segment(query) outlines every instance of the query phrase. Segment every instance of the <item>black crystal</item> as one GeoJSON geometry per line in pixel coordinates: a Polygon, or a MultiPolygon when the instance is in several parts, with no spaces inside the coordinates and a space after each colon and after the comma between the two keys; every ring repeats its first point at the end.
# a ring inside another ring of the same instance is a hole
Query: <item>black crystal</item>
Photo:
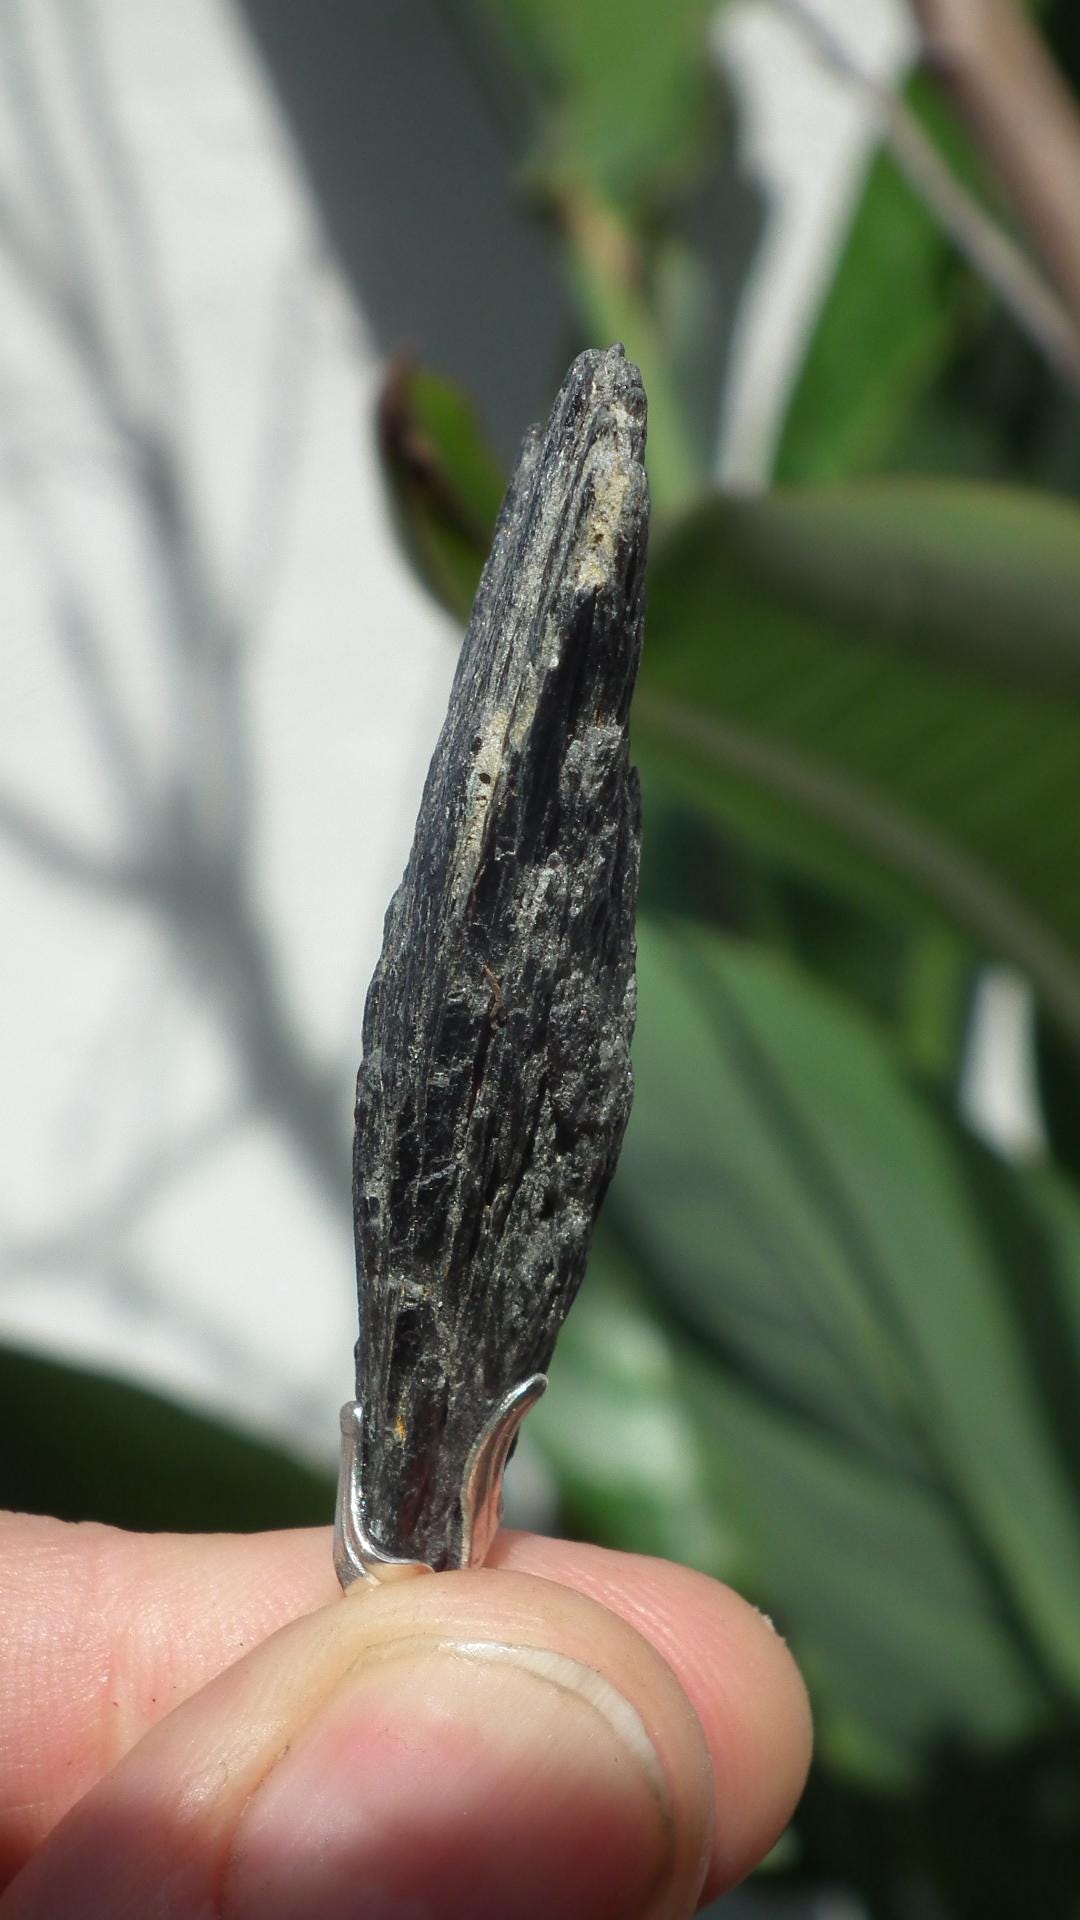
{"type": "Polygon", "coordinates": [[[545,432],[529,434],[505,501],[460,655],[448,711],[426,781],[411,857],[386,917],[383,951],[367,997],[356,1105],[354,1192],[360,1315],[357,1367],[364,1519],[372,1539],[386,1554],[448,1567],[462,1558],[462,1480],[470,1450],[506,1390],[548,1365],[559,1329],[583,1277],[592,1229],[618,1154],[633,1095],[629,1048],[635,1015],[634,932],[640,829],[638,782],[629,762],[628,715],[641,647],[648,499],[643,463],[647,404],[638,371],[619,347],[582,354],[568,372],[545,432]]]}

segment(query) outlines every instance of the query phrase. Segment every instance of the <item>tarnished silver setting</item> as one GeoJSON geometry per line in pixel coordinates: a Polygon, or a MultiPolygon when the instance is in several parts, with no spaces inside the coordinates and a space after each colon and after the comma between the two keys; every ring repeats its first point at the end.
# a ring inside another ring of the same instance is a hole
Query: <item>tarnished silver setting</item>
{"type": "Polygon", "coordinates": [[[387,1554],[370,1538],[365,1521],[360,1477],[361,1409],[357,1401],[349,1401],[341,1408],[340,1419],[342,1442],[335,1518],[333,1552],[335,1570],[344,1591],[361,1578],[377,1585],[394,1576],[394,1571],[423,1571],[423,1563],[401,1560],[387,1554]]]}
{"type": "Polygon", "coordinates": [[[510,1451],[524,1417],[540,1398],[547,1387],[547,1376],[539,1372],[508,1391],[496,1406],[469,1453],[461,1502],[463,1523],[461,1565],[466,1566],[483,1564],[498,1528],[502,1514],[503,1475],[510,1451]]]}
{"type": "MultiPolygon", "coordinates": [[[[468,1455],[461,1497],[462,1529],[459,1565],[465,1567],[483,1563],[501,1520],[503,1476],[507,1460],[523,1418],[547,1388],[547,1377],[539,1372],[509,1390],[496,1405],[468,1455]]],[[[359,1579],[375,1584],[429,1570],[425,1563],[398,1558],[385,1552],[371,1537],[365,1513],[361,1479],[361,1410],[358,1401],[349,1401],[340,1409],[342,1443],[334,1533],[334,1564],[340,1584],[345,1591],[359,1579]]]]}

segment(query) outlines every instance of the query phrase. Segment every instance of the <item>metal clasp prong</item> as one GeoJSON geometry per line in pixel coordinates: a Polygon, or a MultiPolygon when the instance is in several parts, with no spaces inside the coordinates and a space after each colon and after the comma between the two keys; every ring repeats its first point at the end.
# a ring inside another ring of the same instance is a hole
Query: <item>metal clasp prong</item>
{"type": "Polygon", "coordinates": [[[538,1372],[509,1390],[496,1405],[467,1457],[462,1495],[462,1533],[461,1566],[483,1564],[501,1521],[504,1471],[523,1418],[547,1389],[547,1376],[538,1372]]]}
{"type": "Polygon", "coordinates": [[[349,1401],[341,1408],[340,1419],[342,1442],[335,1519],[333,1553],[335,1569],[342,1588],[347,1591],[360,1578],[376,1585],[413,1572],[427,1571],[425,1563],[397,1558],[388,1554],[371,1539],[365,1523],[360,1475],[361,1409],[358,1401],[349,1401]]]}
{"type": "MultiPolygon", "coordinates": [[[[495,1406],[467,1456],[461,1499],[462,1532],[459,1565],[465,1567],[483,1563],[501,1520],[503,1473],[522,1420],[546,1389],[547,1377],[539,1372],[509,1390],[495,1406]]],[[[342,1444],[334,1532],[334,1562],[340,1585],[346,1590],[361,1578],[375,1585],[430,1570],[426,1563],[390,1555],[371,1538],[365,1517],[361,1481],[361,1408],[356,1400],[342,1406],[340,1418],[342,1444]]]]}

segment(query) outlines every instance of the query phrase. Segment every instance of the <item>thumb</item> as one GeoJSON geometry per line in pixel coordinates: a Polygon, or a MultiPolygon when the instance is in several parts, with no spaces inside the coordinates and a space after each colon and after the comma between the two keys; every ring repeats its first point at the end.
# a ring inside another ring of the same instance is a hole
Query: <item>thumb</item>
{"type": "Polygon", "coordinates": [[[666,1662],[632,1628],[591,1599],[535,1576],[482,1570],[414,1578],[359,1591],[287,1626],[160,1723],[61,1822],[0,1900],[0,1920],[41,1920],[65,1911],[78,1920],[203,1920],[349,1920],[496,1919],[635,1920],[692,1913],[709,1857],[714,1792],[709,1758],[699,1722],[666,1662]]]}

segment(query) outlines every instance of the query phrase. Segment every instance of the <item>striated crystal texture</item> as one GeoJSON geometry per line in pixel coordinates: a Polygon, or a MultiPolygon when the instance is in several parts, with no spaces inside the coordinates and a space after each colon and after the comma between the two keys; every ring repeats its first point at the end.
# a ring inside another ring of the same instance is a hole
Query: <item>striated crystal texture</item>
{"type": "Polygon", "coordinates": [[[427,776],[411,857],[386,918],[383,951],[367,997],[356,1105],[354,1192],[360,1315],[357,1368],[359,1478],[364,1528],[381,1553],[441,1568],[463,1564],[476,1550],[469,1505],[479,1472],[501,1476],[502,1459],[482,1461],[483,1437],[512,1388],[547,1369],[559,1329],[583,1277],[591,1233],[618,1154],[633,1095],[629,1050],[635,1014],[634,928],[641,814],[636,776],[629,763],[628,714],[641,647],[648,499],[643,463],[647,404],[638,371],[616,347],[584,353],[569,370],[545,432],[529,434],[505,501],[462,649],[445,722],[427,776]]]}

